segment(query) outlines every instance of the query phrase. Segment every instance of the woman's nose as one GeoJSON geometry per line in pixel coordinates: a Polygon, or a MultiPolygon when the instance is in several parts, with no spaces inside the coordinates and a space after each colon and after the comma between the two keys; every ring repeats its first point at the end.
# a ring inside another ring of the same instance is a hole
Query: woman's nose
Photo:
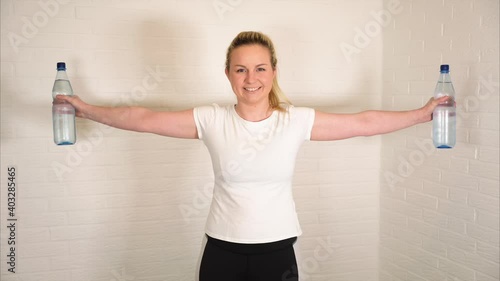
{"type": "Polygon", "coordinates": [[[251,83],[252,83],[256,80],[256,76],[254,72],[252,71],[248,71],[246,77],[246,82],[250,84],[251,83]]]}

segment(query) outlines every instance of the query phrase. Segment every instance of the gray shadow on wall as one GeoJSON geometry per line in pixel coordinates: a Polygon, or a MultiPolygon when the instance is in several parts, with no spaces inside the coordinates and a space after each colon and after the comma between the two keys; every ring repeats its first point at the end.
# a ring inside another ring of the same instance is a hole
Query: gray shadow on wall
{"type": "MultiPolygon", "coordinates": [[[[150,134],[138,134],[136,139],[142,143],[140,149],[132,138],[124,144],[123,151],[131,161],[122,165],[124,174],[137,175],[125,181],[131,191],[125,194],[132,203],[125,212],[130,215],[123,220],[128,224],[131,232],[136,232],[135,226],[144,225],[150,230],[139,232],[143,240],[144,250],[150,249],[142,256],[149,260],[138,263],[137,256],[130,252],[122,257],[125,268],[130,268],[130,274],[139,279],[143,278],[142,274],[149,274],[145,269],[154,267],[157,272],[162,272],[159,277],[171,280],[198,279],[198,270],[204,244],[203,227],[208,205],[201,208],[193,203],[193,197],[197,196],[205,185],[214,181],[207,151],[201,141],[172,138],[150,134]],[[193,209],[198,213],[186,220],[184,212],[185,208],[193,209]],[[151,198],[151,206],[147,206],[144,198],[151,198]]],[[[181,79],[177,71],[184,66],[181,59],[187,53],[204,53],[204,46],[186,38],[194,31],[185,29],[189,25],[183,25],[182,33],[160,19],[158,21],[144,22],[138,26],[135,50],[140,50],[139,59],[144,75],[139,84],[130,90],[132,105],[142,106],[158,111],[183,110],[193,106],[178,89],[184,89],[182,83],[190,83],[181,79]]],[[[138,247],[136,237],[127,235],[126,249],[138,247]]]]}

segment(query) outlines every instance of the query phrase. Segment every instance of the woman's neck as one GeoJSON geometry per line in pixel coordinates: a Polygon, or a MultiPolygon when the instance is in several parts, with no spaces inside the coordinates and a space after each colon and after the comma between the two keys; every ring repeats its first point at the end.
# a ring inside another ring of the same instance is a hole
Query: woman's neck
{"type": "Polygon", "coordinates": [[[242,118],[248,121],[257,122],[266,119],[272,115],[273,111],[273,110],[269,104],[255,105],[247,105],[243,103],[237,103],[235,106],[235,110],[238,115],[242,118]]]}

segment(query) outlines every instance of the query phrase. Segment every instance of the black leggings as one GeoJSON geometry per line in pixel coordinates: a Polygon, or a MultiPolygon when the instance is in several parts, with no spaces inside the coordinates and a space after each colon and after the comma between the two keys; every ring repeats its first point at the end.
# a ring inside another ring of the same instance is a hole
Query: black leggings
{"type": "Polygon", "coordinates": [[[208,240],[203,255],[200,267],[200,281],[298,281],[298,272],[295,254],[293,247],[296,237],[276,242],[260,244],[244,244],[232,243],[208,237],[208,240]]]}

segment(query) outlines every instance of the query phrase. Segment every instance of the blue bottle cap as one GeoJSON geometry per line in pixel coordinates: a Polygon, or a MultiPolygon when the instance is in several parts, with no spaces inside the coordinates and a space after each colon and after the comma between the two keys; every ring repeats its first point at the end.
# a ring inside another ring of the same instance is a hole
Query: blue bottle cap
{"type": "Polygon", "coordinates": [[[450,65],[444,64],[440,66],[440,72],[449,72],[449,66],[450,65]]]}
{"type": "Polygon", "coordinates": [[[57,64],[57,68],[58,72],[60,70],[66,70],[66,67],[65,62],[58,62],[57,64]]]}

